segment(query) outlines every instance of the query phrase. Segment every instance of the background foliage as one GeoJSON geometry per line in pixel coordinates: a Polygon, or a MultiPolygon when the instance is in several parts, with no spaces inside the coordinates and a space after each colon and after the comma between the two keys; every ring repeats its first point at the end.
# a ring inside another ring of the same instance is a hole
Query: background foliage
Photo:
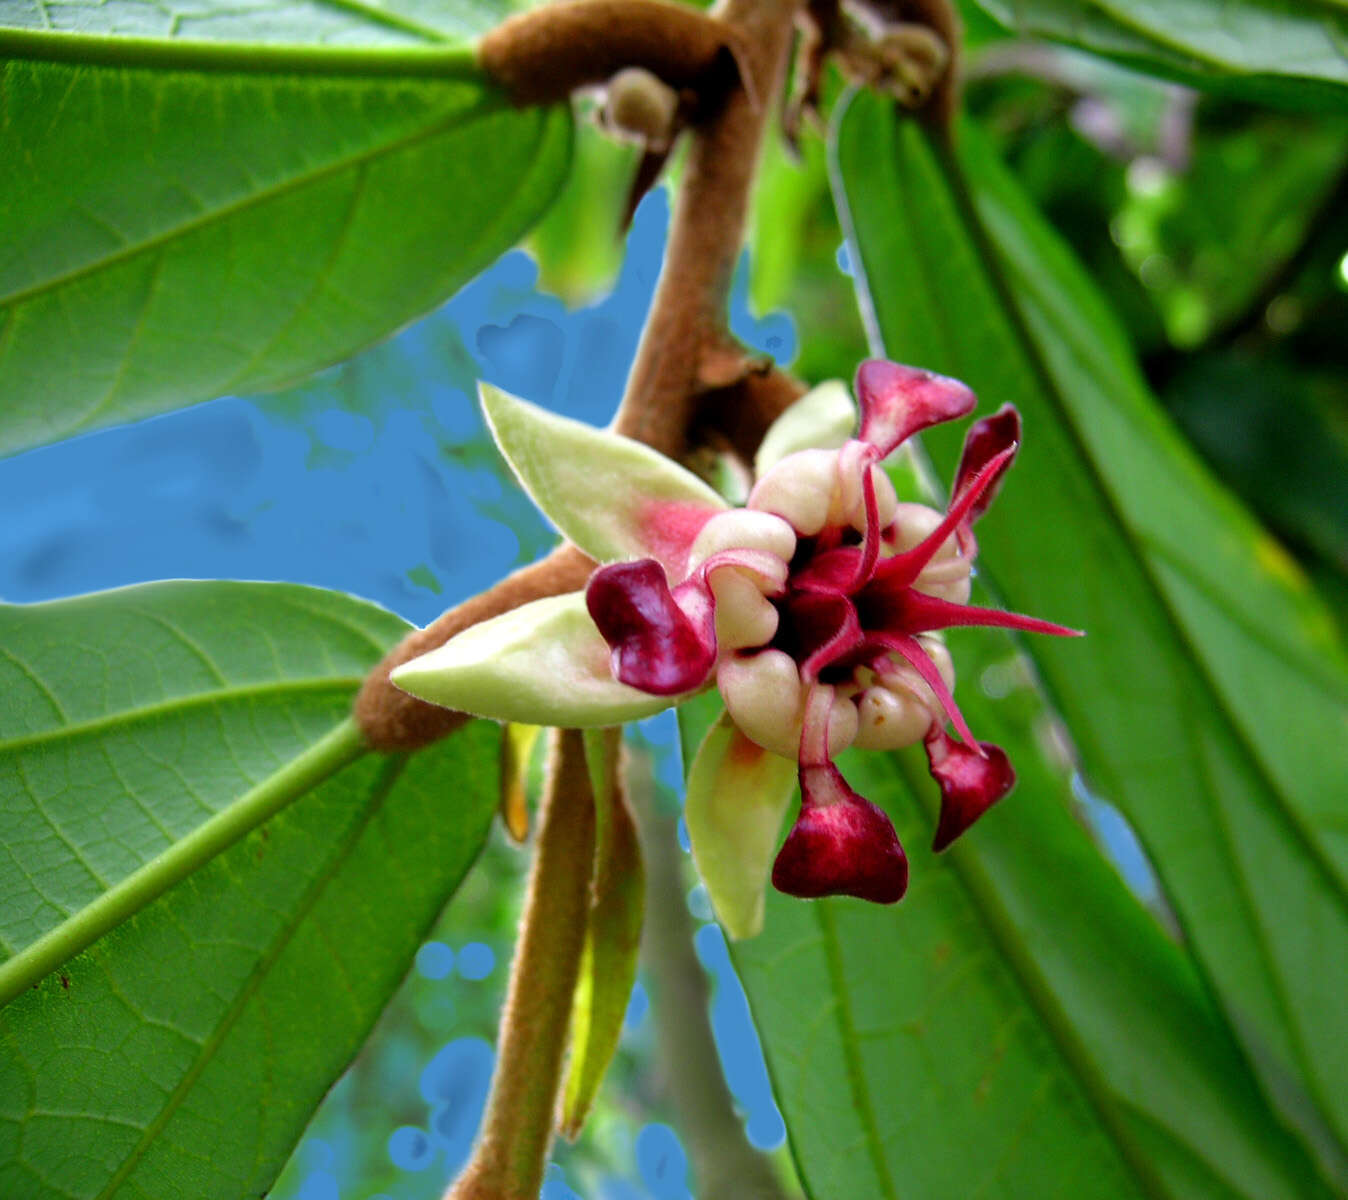
{"type": "MultiPolygon", "coordinates": [[[[295,389],[274,389],[347,357],[437,305],[526,234],[544,286],[580,306],[614,284],[620,193],[633,156],[561,110],[508,110],[461,42],[504,15],[492,6],[80,6],[0,2],[0,160],[22,166],[0,178],[0,434],[7,600],[23,602],[169,575],[272,577],[379,598],[401,617],[330,590],[266,584],[160,584],[0,611],[0,976],[18,997],[0,1014],[0,1192],[18,1197],[135,1195],[190,1178],[194,1195],[268,1189],[316,1104],[357,1050],[402,978],[408,983],[277,1193],[431,1195],[463,1159],[485,1084],[500,975],[473,945],[507,954],[519,853],[496,841],[436,924],[484,841],[496,798],[496,733],[476,726],[408,762],[361,757],[339,724],[358,677],[404,629],[546,549],[550,535],[503,481],[466,401],[476,376],[600,424],[611,414],[655,273],[659,200],[608,301],[572,317],[517,257],[423,323],[295,389]],[[251,409],[236,401],[43,449],[42,444],[241,390],[273,392],[251,409]],[[174,887],[155,856],[191,856],[222,820],[242,836],[174,887]],[[77,956],[53,974],[32,955],[53,938],[77,956]],[[267,470],[305,488],[261,489],[267,470]],[[130,916],[100,938],[96,917],[130,916]]],[[[1021,770],[1018,792],[940,861],[919,849],[932,824],[931,787],[912,755],[857,757],[848,777],[889,809],[914,857],[915,887],[899,910],[773,899],[764,936],[734,948],[803,1188],[813,1196],[1081,1195],[1293,1197],[1348,1194],[1343,996],[1348,959],[1348,673],[1342,648],[1348,565],[1348,238],[1347,13],[1339,3],[977,3],[963,8],[970,35],[966,113],[955,152],[875,97],[837,95],[828,139],[806,137],[798,164],[771,145],[758,190],[736,331],[808,379],[842,375],[879,350],[967,378],[989,407],[1014,399],[1027,420],[1025,456],[983,528],[980,584],[992,600],[1088,628],[1083,644],[954,636],[962,706],[1021,770]]],[[[684,1168],[652,1083],[638,992],[615,1075],[586,1140],[558,1164],[588,1196],[684,1196],[684,1168]]],[[[755,1141],[774,1143],[773,1110],[742,1025],[721,1048],[755,1141]]],[[[954,441],[937,435],[897,482],[914,497],[953,466],[954,441]]],[[[720,978],[717,1005],[740,1003],[713,926],[698,945],[720,978]]],[[[689,707],[685,739],[709,716],[689,707]]]]}

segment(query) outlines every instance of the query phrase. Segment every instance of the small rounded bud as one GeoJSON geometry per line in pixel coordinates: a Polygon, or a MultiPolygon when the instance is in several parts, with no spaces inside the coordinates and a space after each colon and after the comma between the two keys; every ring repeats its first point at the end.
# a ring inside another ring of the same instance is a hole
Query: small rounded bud
{"type": "Polygon", "coordinates": [[[856,744],[863,749],[894,750],[914,744],[923,738],[931,724],[932,714],[928,706],[911,691],[905,689],[896,691],[882,685],[869,687],[858,699],[859,725],[856,744]]]}
{"type": "Polygon", "coordinates": [[[787,521],[798,535],[812,536],[819,533],[828,521],[838,483],[838,451],[808,449],[790,454],[776,463],[752,490],[747,504],[750,509],[775,514],[787,521]]]}
{"type": "MultiPolygon", "coordinates": [[[[798,760],[804,712],[803,688],[796,663],[782,651],[767,649],[751,656],[734,656],[722,661],[717,672],[717,683],[731,718],[744,735],[761,747],[791,760],[798,760]]],[[[835,694],[829,711],[827,756],[833,758],[856,740],[858,725],[857,708],[851,699],[835,694]]]]}
{"type": "MultiPolygon", "coordinates": [[[[880,749],[897,749],[916,743],[926,735],[933,720],[943,720],[943,708],[932,689],[910,662],[897,655],[890,655],[888,667],[872,680],[858,699],[860,725],[856,743],[863,748],[880,749]]],[[[955,680],[953,661],[943,642],[935,635],[925,634],[918,637],[919,643],[932,661],[949,691],[953,691],[955,680]]]]}
{"type": "Polygon", "coordinates": [[[718,652],[765,645],[776,633],[779,619],[777,610],[763,595],[757,583],[732,565],[710,571],[708,583],[715,600],[715,624],[718,652]]]}
{"type": "Polygon", "coordinates": [[[602,118],[606,127],[615,135],[639,142],[652,150],[659,151],[667,148],[675,132],[678,97],[674,90],[649,71],[634,67],[621,70],[609,80],[602,118]]]}
{"type": "Polygon", "coordinates": [[[789,562],[796,550],[796,536],[790,525],[782,518],[767,512],[759,512],[748,509],[732,509],[718,514],[706,522],[693,542],[689,552],[688,570],[690,574],[712,555],[725,550],[744,548],[762,550],[789,562]]]}
{"type": "Polygon", "coordinates": [[[801,684],[797,665],[790,656],[780,650],[765,650],[753,656],[726,658],[718,668],[717,683],[731,718],[746,737],[765,749],[795,761],[798,757],[803,705],[801,684]]]}

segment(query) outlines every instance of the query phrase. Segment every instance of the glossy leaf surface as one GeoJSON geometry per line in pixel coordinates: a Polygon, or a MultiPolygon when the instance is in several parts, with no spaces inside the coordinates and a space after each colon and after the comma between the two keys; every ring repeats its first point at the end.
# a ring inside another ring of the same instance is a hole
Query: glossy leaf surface
{"type": "Polygon", "coordinates": [[[381,608],[337,593],[289,585],[171,582],[124,589],[33,606],[0,605],[0,804],[0,944],[7,957],[56,927],[298,755],[346,716],[352,694],[370,665],[407,629],[404,622],[381,608]]]}
{"type": "MultiPolygon", "coordinates": [[[[1314,1145],[1326,1169],[1342,1178],[1348,1097],[1338,1083],[1347,1069],[1340,997],[1348,986],[1348,843],[1344,839],[1348,768],[1348,678],[1331,621],[1289,559],[1210,479],[1157,411],[1120,333],[1081,271],[974,135],[964,128],[959,161],[949,159],[915,126],[897,123],[879,103],[855,103],[841,126],[839,164],[869,305],[888,354],[963,378],[990,408],[1012,400],[1023,414],[1027,436],[1013,476],[980,528],[980,563],[1010,606],[1087,629],[1086,641],[1069,647],[1040,638],[1027,645],[1067,723],[1093,785],[1126,811],[1152,857],[1203,972],[1282,1114],[1314,1145]]],[[[928,439],[932,456],[948,477],[959,445],[943,430],[928,439]]]]}
{"type": "Polygon", "coordinates": [[[758,1026],[801,1176],[811,1196],[1243,1197],[1327,1195],[1302,1152],[1271,1116],[1192,966],[1131,894],[1068,811],[1068,781],[1036,750],[1039,706],[1023,685],[994,705],[978,694],[983,671],[1018,674],[1002,637],[965,631],[952,637],[964,710],[979,734],[1009,749],[1020,785],[943,856],[929,852],[939,797],[918,748],[895,755],[850,752],[839,761],[850,784],[888,810],[912,859],[912,885],[897,907],[882,907],[846,898],[803,902],[770,891],[765,931],[731,947],[758,1026]]]}
{"type": "MultiPolygon", "coordinates": [[[[0,1194],[25,1198],[259,1194],[269,1187],[318,1101],[361,1044],[439,910],[473,860],[497,803],[498,733],[475,724],[415,760],[368,755],[292,805],[8,1005],[0,1015],[0,1194]]],[[[103,887],[277,769],[345,714],[355,681],[404,625],[388,613],[340,595],[285,585],[159,584],[27,608],[4,608],[8,704],[3,708],[4,842],[13,852],[1,871],[5,941],[12,951],[52,921],[79,915],[103,887]]]]}
{"type": "Polygon", "coordinates": [[[570,118],[564,109],[513,109],[476,68],[471,46],[444,43],[465,28],[446,14],[418,10],[425,27],[376,8],[323,6],[327,18],[299,32],[300,9],[192,7],[223,41],[180,40],[207,34],[181,13],[163,29],[167,7],[136,5],[6,5],[0,20],[35,25],[45,10],[85,14],[98,32],[70,34],[0,27],[0,158],[8,167],[0,177],[0,454],[224,394],[272,389],[341,359],[435,306],[516,241],[543,212],[564,179],[570,152],[570,118]]]}
{"type": "Polygon", "coordinates": [[[1020,36],[1056,39],[1113,58],[1134,67],[1262,101],[1287,102],[1337,109],[1348,109],[1348,63],[1342,50],[1348,35],[1348,9],[1338,0],[1097,0],[976,0],[978,5],[1020,36]]]}

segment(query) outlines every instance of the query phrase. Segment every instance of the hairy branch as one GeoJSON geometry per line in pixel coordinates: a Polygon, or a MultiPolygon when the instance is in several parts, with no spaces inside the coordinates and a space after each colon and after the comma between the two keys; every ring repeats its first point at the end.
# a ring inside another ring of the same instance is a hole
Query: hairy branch
{"type": "MultiPolygon", "coordinates": [[[[728,332],[726,313],[732,275],[743,241],[749,197],[769,108],[756,97],[777,97],[786,73],[797,0],[729,0],[713,18],[655,0],[570,0],[512,18],[482,40],[481,61],[521,99],[557,85],[563,95],[579,82],[607,78],[623,66],[640,65],[659,73],[689,70],[699,79],[723,47],[737,43],[741,81],[694,131],[660,282],[614,428],[680,460],[693,449],[695,432],[718,434],[747,459],[773,417],[803,390],[793,381],[749,357],[728,332]]],[[[392,668],[437,647],[464,628],[530,601],[582,587],[595,565],[574,547],[562,547],[407,637],[371,672],[356,701],[355,716],[372,748],[388,751],[418,749],[448,734],[462,722],[464,716],[410,697],[388,682],[392,668]]]]}
{"type": "Polygon", "coordinates": [[[417,750],[451,733],[467,719],[464,714],[417,699],[393,685],[388,678],[391,670],[441,645],[466,628],[535,600],[582,588],[597,564],[571,545],[562,545],[540,560],[507,576],[489,589],[451,609],[427,627],[411,632],[369,674],[355,700],[354,715],[372,749],[389,752],[417,750]]]}
{"type": "Polygon", "coordinates": [[[675,89],[724,90],[735,78],[734,62],[744,52],[737,30],[694,8],[661,0],[565,0],[511,17],[482,38],[478,50],[479,63],[521,105],[560,102],[581,87],[603,84],[624,68],[643,67],[675,89]]]}

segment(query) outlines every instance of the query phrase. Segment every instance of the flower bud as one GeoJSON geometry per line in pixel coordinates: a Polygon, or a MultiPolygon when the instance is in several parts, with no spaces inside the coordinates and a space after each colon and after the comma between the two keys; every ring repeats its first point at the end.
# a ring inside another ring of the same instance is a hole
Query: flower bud
{"type": "Polygon", "coordinates": [[[619,71],[609,81],[602,117],[605,126],[616,135],[638,142],[656,152],[667,148],[674,135],[678,103],[678,97],[675,91],[648,70],[633,67],[619,71]]]}
{"type": "Polygon", "coordinates": [[[715,625],[717,645],[721,652],[766,645],[776,633],[779,619],[777,610],[764,596],[757,583],[734,566],[725,566],[710,572],[708,583],[715,600],[715,625]]]}
{"type": "Polygon", "coordinates": [[[690,574],[714,554],[726,550],[744,548],[757,549],[773,554],[789,563],[796,550],[796,535],[787,521],[771,513],[742,509],[731,509],[713,516],[701,529],[691,546],[687,569],[690,574]]]}
{"type": "MultiPolygon", "coordinates": [[[[767,649],[756,654],[727,657],[718,667],[717,682],[730,716],[743,733],[759,746],[792,760],[798,757],[804,711],[802,686],[797,665],[789,655],[779,650],[767,649]]],[[[828,755],[836,755],[851,744],[857,735],[858,722],[856,705],[847,697],[835,696],[828,717],[828,755]]]]}

